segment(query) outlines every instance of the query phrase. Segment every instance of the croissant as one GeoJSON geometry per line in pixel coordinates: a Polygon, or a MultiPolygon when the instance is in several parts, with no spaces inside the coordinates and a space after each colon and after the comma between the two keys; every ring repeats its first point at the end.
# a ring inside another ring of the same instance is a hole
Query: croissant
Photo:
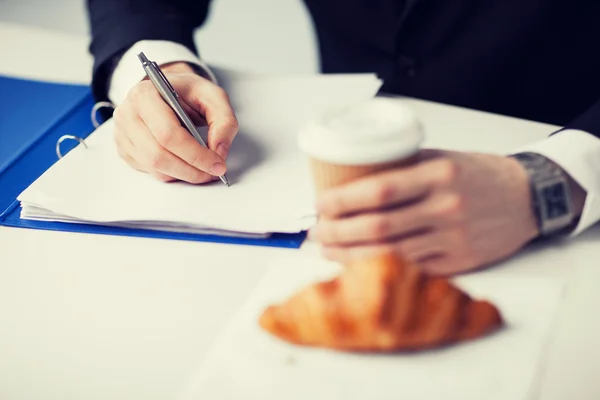
{"type": "Polygon", "coordinates": [[[383,255],[346,266],[340,275],[330,280],[313,284],[303,289],[281,304],[269,306],[260,317],[259,324],[265,330],[279,338],[294,344],[322,347],[346,351],[369,352],[381,352],[419,350],[477,338],[501,328],[503,321],[498,308],[486,301],[477,301],[453,285],[446,279],[427,275],[415,265],[390,254],[383,255]]]}

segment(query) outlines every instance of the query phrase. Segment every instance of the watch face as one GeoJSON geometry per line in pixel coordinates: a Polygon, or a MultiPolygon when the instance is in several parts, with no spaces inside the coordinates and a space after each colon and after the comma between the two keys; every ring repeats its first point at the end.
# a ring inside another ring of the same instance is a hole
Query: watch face
{"type": "Polygon", "coordinates": [[[566,186],[562,183],[556,183],[542,188],[542,198],[545,204],[544,210],[545,210],[547,219],[555,219],[566,215],[569,213],[568,204],[566,196],[566,186]]]}

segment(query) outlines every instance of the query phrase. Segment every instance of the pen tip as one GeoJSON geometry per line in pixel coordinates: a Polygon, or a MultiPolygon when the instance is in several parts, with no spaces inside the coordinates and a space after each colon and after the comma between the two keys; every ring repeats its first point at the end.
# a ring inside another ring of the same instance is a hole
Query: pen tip
{"type": "Polygon", "coordinates": [[[224,175],[220,177],[221,181],[228,187],[230,187],[230,184],[226,176],[224,175]]]}

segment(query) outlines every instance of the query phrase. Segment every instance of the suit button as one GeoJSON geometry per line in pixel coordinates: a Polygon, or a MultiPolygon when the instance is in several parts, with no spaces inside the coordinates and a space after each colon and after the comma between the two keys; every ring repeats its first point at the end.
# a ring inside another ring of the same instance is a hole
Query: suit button
{"type": "Polygon", "coordinates": [[[417,73],[417,64],[415,59],[406,55],[400,55],[398,58],[398,67],[404,74],[410,78],[416,77],[417,73]]]}

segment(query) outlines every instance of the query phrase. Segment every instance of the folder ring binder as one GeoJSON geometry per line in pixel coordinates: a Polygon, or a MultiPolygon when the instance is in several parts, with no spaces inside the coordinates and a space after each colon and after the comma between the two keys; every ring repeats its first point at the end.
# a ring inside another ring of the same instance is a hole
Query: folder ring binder
{"type": "Polygon", "coordinates": [[[77,136],[71,135],[62,135],[58,140],[56,144],[56,154],[60,160],[63,156],[60,150],[60,146],[62,142],[69,139],[72,140],[76,140],[87,148],[85,141],[81,138],[77,136]]]}
{"type": "MultiPolygon", "coordinates": [[[[116,108],[113,104],[107,101],[103,101],[101,102],[96,102],[92,108],[90,114],[90,118],[94,128],[98,128],[101,124],[97,118],[97,113],[99,109],[104,108],[116,108]]],[[[66,140],[76,140],[87,148],[85,141],[81,138],[77,136],[71,135],[64,135],[59,138],[56,144],[56,154],[60,160],[63,156],[60,149],[61,143],[66,140]]]]}
{"type": "Polygon", "coordinates": [[[107,101],[103,101],[95,103],[91,111],[91,120],[94,127],[94,128],[98,128],[101,124],[97,119],[97,115],[96,115],[99,109],[104,108],[110,108],[114,109],[115,107],[113,104],[107,101]]]}
{"type": "MultiPolygon", "coordinates": [[[[99,109],[107,107],[108,108],[116,108],[113,104],[107,101],[100,102],[96,102],[92,108],[90,114],[90,118],[94,128],[98,128],[101,124],[98,120],[96,115],[99,109]]],[[[85,141],[81,138],[77,136],[71,135],[64,135],[59,138],[56,144],[56,154],[60,160],[63,156],[60,150],[60,146],[62,142],[69,139],[72,140],[76,140],[87,148],[85,141]]]]}

